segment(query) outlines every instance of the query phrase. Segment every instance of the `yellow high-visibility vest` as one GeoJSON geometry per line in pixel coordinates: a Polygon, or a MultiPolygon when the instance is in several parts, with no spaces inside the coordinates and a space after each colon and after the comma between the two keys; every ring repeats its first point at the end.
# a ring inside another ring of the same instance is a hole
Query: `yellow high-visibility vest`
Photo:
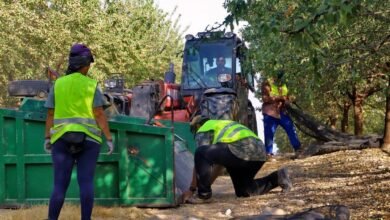
{"type": "Polygon", "coordinates": [[[279,86],[275,84],[274,83],[271,79],[270,82],[271,89],[270,96],[287,96],[288,94],[288,89],[286,85],[287,84],[283,84],[281,87],[281,91],[282,91],[280,94],[279,90],[279,86]]]}
{"type": "Polygon", "coordinates": [[[212,144],[221,143],[231,143],[248,137],[252,137],[258,139],[259,139],[255,133],[254,133],[248,128],[234,121],[228,120],[209,120],[198,129],[197,133],[204,132],[212,131],[214,132],[214,136],[212,144]]]}
{"type": "Polygon", "coordinates": [[[93,102],[95,93],[97,86],[97,81],[90,78],[80,73],[73,73],[56,79],[54,87],[54,100],[55,104],[54,115],[54,124],[51,130],[51,143],[53,143],[57,140],[64,134],[69,131],[76,132],[83,132],[100,143],[102,142],[100,129],[97,125],[93,112],[93,102]]]}

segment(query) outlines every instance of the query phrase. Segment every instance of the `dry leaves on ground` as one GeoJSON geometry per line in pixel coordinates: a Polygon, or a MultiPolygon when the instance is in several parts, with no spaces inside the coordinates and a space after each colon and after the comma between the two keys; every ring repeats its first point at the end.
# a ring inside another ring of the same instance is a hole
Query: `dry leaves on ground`
{"type": "MultiPolygon", "coordinates": [[[[229,176],[219,177],[213,186],[214,202],[210,204],[198,205],[186,204],[176,208],[158,209],[145,208],[105,207],[95,207],[93,213],[93,219],[97,220],[116,219],[188,219],[194,220],[199,219],[228,219],[245,216],[256,216],[267,213],[286,215],[303,211],[313,207],[318,207],[326,205],[344,205],[349,208],[352,220],[371,219],[390,219],[390,156],[379,149],[368,149],[364,150],[358,150],[342,151],[324,155],[311,157],[304,159],[292,160],[280,158],[274,162],[267,162],[259,173],[258,177],[265,175],[281,167],[289,167],[294,186],[293,190],[286,194],[281,194],[278,188],[265,195],[255,196],[248,198],[235,198],[233,188],[229,176]]],[[[47,206],[40,206],[31,208],[12,211],[0,211],[0,219],[20,220],[39,219],[45,219],[47,211],[47,206]]],[[[79,206],[66,205],[61,213],[61,219],[79,219],[79,206]]]]}

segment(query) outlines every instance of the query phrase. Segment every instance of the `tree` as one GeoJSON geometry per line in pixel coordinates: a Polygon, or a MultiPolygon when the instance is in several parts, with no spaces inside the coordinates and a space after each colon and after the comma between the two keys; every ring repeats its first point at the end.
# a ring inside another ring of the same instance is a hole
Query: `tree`
{"type": "MultiPolygon", "coordinates": [[[[255,68],[264,72],[266,76],[273,75],[276,69],[283,68],[289,73],[287,77],[292,90],[298,94],[298,99],[303,108],[322,118],[328,118],[326,106],[333,106],[332,111],[337,110],[336,106],[343,106],[338,111],[347,118],[350,104],[354,108],[354,133],[358,135],[363,134],[363,123],[364,103],[372,97],[377,100],[384,100],[388,73],[384,67],[389,61],[389,2],[376,1],[372,0],[360,1],[355,0],[347,1],[302,1],[282,0],[274,1],[228,0],[224,2],[229,14],[225,21],[226,25],[241,19],[249,23],[243,30],[243,37],[251,44],[250,52],[253,59],[255,68]]],[[[345,117],[343,126],[345,129],[347,120],[345,117]]],[[[374,105],[379,106],[380,102],[374,105]]]]}
{"type": "MultiPolygon", "coordinates": [[[[179,66],[180,59],[176,54],[182,50],[182,42],[177,19],[173,19],[171,14],[167,14],[156,8],[151,0],[106,1],[94,0],[87,1],[65,0],[26,0],[22,1],[0,1],[0,69],[1,73],[0,80],[3,85],[7,85],[8,81],[19,79],[45,79],[44,69],[47,65],[53,67],[61,73],[66,70],[68,52],[73,43],[82,42],[88,45],[94,53],[96,62],[91,69],[92,77],[101,81],[112,74],[121,73],[127,81],[128,86],[132,86],[142,80],[162,78],[163,74],[168,68],[169,61],[179,66]]],[[[0,105],[8,101],[6,86],[1,86],[0,105]]]]}
{"type": "MultiPolygon", "coordinates": [[[[386,152],[390,153],[390,77],[389,75],[387,76],[388,80],[388,85],[386,93],[386,109],[385,124],[384,135],[384,139],[382,147],[386,152]]],[[[388,71],[390,67],[388,64],[388,71]]]]}

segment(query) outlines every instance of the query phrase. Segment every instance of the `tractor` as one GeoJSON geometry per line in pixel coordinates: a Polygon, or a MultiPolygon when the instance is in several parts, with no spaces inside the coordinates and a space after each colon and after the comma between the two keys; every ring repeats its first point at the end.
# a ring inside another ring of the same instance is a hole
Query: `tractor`
{"type": "Polygon", "coordinates": [[[235,34],[230,32],[199,32],[197,36],[189,35],[184,36],[186,40],[183,55],[182,73],[180,85],[174,82],[176,77],[172,63],[164,77],[164,81],[147,81],[135,86],[131,91],[123,89],[123,79],[116,77],[105,82],[106,94],[107,99],[114,105],[120,114],[151,119],[166,119],[184,122],[189,122],[196,115],[201,114],[212,119],[228,119],[237,121],[257,132],[257,126],[254,107],[248,97],[249,90],[254,91],[254,76],[251,67],[245,59],[247,49],[244,42],[235,34]],[[218,57],[224,57],[225,72],[212,73],[217,67],[217,61],[218,57]]]}
{"type": "MultiPolygon", "coordinates": [[[[248,90],[254,91],[254,75],[246,56],[247,49],[244,42],[235,34],[230,32],[215,31],[217,32],[199,32],[197,36],[189,35],[185,36],[186,41],[183,56],[181,83],[175,83],[176,76],[172,63],[163,80],[144,81],[131,89],[125,89],[125,82],[119,73],[104,82],[104,93],[108,108],[107,114],[112,115],[116,114],[147,118],[149,123],[152,119],[166,119],[184,122],[189,122],[194,116],[201,114],[212,119],[228,119],[237,121],[245,125],[257,133],[257,126],[254,106],[248,98],[248,90]],[[217,66],[218,57],[223,57],[225,61],[225,67],[228,71],[210,74],[217,66]]],[[[10,96],[45,98],[53,82],[60,74],[48,68],[49,81],[37,80],[12,81],[8,87],[10,96]]]]}

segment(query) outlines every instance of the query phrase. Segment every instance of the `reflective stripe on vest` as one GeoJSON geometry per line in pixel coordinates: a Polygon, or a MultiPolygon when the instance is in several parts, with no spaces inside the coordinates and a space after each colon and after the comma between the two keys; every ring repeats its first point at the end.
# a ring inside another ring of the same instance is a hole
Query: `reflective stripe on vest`
{"type": "Polygon", "coordinates": [[[72,73],[72,74],[61,77],[55,82],[54,89],[55,104],[54,115],[54,124],[50,131],[52,135],[50,140],[52,144],[64,134],[71,131],[76,132],[82,132],[86,134],[90,137],[101,143],[101,131],[95,120],[93,112],[93,102],[97,85],[98,82],[80,73],[72,73]]]}
{"type": "Polygon", "coordinates": [[[214,138],[212,142],[213,144],[220,143],[231,143],[248,137],[252,137],[258,139],[257,135],[253,133],[250,129],[234,121],[226,120],[208,120],[198,131],[197,133],[212,131],[214,132],[214,138]]]}
{"type": "Polygon", "coordinates": [[[228,136],[228,138],[230,138],[234,136],[236,134],[242,130],[245,130],[247,128],[243,127],[238,127],[234,129],[228,136]]]}
{"type": "Polygon", "coordinates": [[[84,124],[97,125],[95,119],[79,118],[66,118],[62,119],[54,119],[54,125],[65,124],[73,123],[80,124],[84,124]]]}
{"type": "Polygon", "coordinates": [[[288,94],[288,89],[286,85],[287,84],[284,84],[281,86],[280,87],[275,84],[271,81],[270,82],[271,89],[270,96],[287,96],[288,94]],[[279,90],[279,89],[281,89],[281,94],[279,90]]]}
{"type": "Polygon", "coordinates": [[[219,130],[218,136],[215,137],[217,138],[214,138],[213,142],[214,144],[214,140],[216,141],[220,140],[229,128],[234,125],[237,124],[236,122],[232,121],[232,122],[228,124],[220,131],[219,130]]]}
{"type": "Polygon", "coordinates": [[[100,136],[102,133],[100,129],[98,128],[97,127],[96,121],[95,119],[85,118],[63,118],[61,119],[54,119],[54,126],[58,126],[66,124],[84,124],[88,131],[89,131],[95,135],[100,136]],[[89,125],[93,125],[95,127],[93,127],[89,125]]]}
{"type": "MultiPolygon", "coordinates": [[[[76,123],[68,123],[66,124],[62,124],[58,126],[56,126],[50,129],[50,134],[53,135],[60,131],[64,126],[72,124],[75,125],[79,125],[76,123]]],[[[101,136],[102,133],[100,129],[97,128],[84,125],[85,128],[91,133],[97,136],[101,136]]]]}

